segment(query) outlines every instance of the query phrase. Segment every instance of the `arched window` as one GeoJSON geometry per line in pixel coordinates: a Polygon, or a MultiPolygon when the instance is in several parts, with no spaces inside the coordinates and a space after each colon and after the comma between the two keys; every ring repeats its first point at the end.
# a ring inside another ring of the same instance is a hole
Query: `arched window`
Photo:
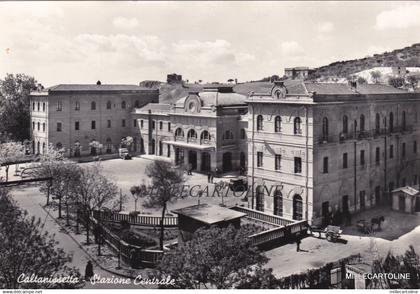
{"type": "Polygon", "coordinates": [[[281,118],[280,116],[276,116],[275,119],[275,132],[280,132],[281,130],[281,118]]]}
{"type": "Polygon", "coordinates": [[[348,132],[348,118],[345,114],[343,117],[342,124],[343,124],[342,128],[342,132],[345,134],[349,133],[348,132]]]}
{"type": "Polygon", "coordinates": [[[42,153],[45,154],[46,150],[46,146],[45,142],[43,142],[42,147],[42,153]]]}
{"type": "Polygon", "coordinates": [[[107,105],[106,103],[107,107],[106,105],[107,109],[111,109],[112,106],[111,101],[107,101],[107,105]]]}
{"type": "Polygon", "coordinates": [[[257,131],[263,130],[263,117],[262,115],[258,115],[257,118],[257,131]]]}
{"type": "Polygon", "coordinates": [[[404,110],[402,113],[402,129],[405,130],[406,130],[406,113],[404,110]]]}
{"type": "Polygon", "coordinates": [[[97,102],[93,101],[91,103],[91,110],[96,110],[96,103],[97,102]]]}
{"type": "Polygon", "coordinates": [[[362,113],[360,116],[360,132],[364,132],[365,130],[365,117],[362,113]]]}
{"type": "Polygon", "coordinates": [[[124,101],[122,101],[121,106],[122,109],[126,109],[126,102],[124,101]]]}
{"type": "Polygon", "coordinates": [[[241,129],[240,133],[241,135],[241,139],[244,139],[242,140],[246,139],[246,133],[245,129],[241,129]]]}
{"type": "Polygon", "coordinates": [[[187,136],[188,140],[192,139],[196,139],[197,138],[197,134],[195,130],[193,129],[192,129],[188,131],[187,136]]]}
{"type": "Polygon", "coordinates": [[[276,189],[274,193],[273,206],[273,213],[274,215],[283,216],[283,198],[282,194],[280,190],[276,189]]]}
{"type": "Polygon", "coordinates": [[[140,107],[140,103],[139,100],[136,100],[135,103],[135,108],[139,108],[140,107]]]}
{"type": "Polygon", "coordinates": [[[380,117],[379,113],[376,113],[375,118],[375,130],[376,134],[379,134],[380,132],[380,117]]]}
{"type": "Polygon", "coordinates": [[[110,154],[111,152],[112,154],[112,142],[111,138],[107,138],[106,141],[106,153],[110,154]]]}
{"type": "Polygon", "coordinates": [[[256,189],[256,210],[260,211],[264,211],[264,190],[263,186],[257,186],[256,189]]]}
{"type": "Polygon", "coordinates": [[[206,130],[205,130],[201,132],[200,139],[202,141],[209,141],[210,139],[210,135],[208,131],[206,130]]]}
{"type": "Polygon", "coordinates": [[[393,112],[391,112],[389,116],[389,131],[392,132],[393,132],[394,121],[393,112]]]}
{"type": "Polygon", "coordinates": [[[300,134],[302,133],[301,128],[301,121],[300,117],[296,117],[294,120],[294,134],[300,134]]]}
{"type": "Polygon", "coordinates": [[[38,140],[37,145],[37,154],[40,154],[41,150],[40,149],[40,143],[38,140]]]}
{"type": "Polygon", "coordinates": [[[75,110],[78,110],[76,111],[80,110],[80,103],[81,102],[77,101],[75,103],[75,110]]]}
{"type": "Polygon", "coordinates": [[[293,219],[296,220],[302,220],[303,218],[303,205],[301,196],[297,194],[295,194],[293,198],[293,219]]]}
{"type": "Polygon", "coordinates": [[[184,132],[181,128],[177,128],[175,132],[175,136],[178,137],[184,137],[184,132]]]}
{"type": "Polygon", "coordinates": [[[328,141],[328,119],[329,118],[325,117],[323,119],[322,127],[322,131],[323,141],[328,141]]]}

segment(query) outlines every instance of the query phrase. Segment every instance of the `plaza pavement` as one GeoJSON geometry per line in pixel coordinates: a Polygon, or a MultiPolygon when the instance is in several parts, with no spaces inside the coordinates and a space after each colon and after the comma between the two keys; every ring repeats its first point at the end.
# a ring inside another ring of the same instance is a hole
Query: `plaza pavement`
{"type": "MultiPolygon", "coordinates": [[[[311,268],[316,268],[328,263],[359,253],[363,255],[372,257],[377,254],[383,256],[389,251],[398,254],[403,254],[410,244],[414,246],[416,250],[420,253],[420,218],[409,220],[416,222],[410,231],[404,232],[402,236],[393,239],[358,235],[352,230],[345,230],[342,237],[348,244],[338,243],[332,243],[325,240],[312,237],[305,238],[302,242],[301,247],[304,251],[296,252],[296,244],[290,244],[270,250],[266,254],[270,260],[266,266],[273,269],[274,274],[279,277],[301,272],[311,268]]],[[[88,258],[66,234],[61,233],[56,223],[48,217],[39,205],[45,203],[45,196],[40,194],[37,187],[26,188],[18,187],[13,189],[13,195],[21,207],[28,210],[30,214],[46,219],[46,229],[50,232],[55,232],[61,246],[68,252],[74,254],[73,264],[84,273],[84,267],[88,258]]],[[[128,202],[125,206],[125,210],[134,210],[134,202],[129,191],[131,185],[141,184],[143,180],[147,181],[145,174],[145,167],[152,161],[141,158],[135,158],[131,160],[125,161],[119,159],[110,160],[102,162],[105,174],[114,180],[124,193],[128,195],[128,202]]],[[[199,201],[193,197],[187,197],[170,204],[169,209],[170,210],[195,204],[199,201]]],[[[186,176],[188,185],[207,185],[207,176],[194,173],[193,176],[186,176]]],[[[220,204],[222,201],[220,197],[204,197],[200,199],[201,203],[209,203],[220,204]]],[[[231,197],[223,201],[229,205],[240,202],[239,198],[231,197]]],[[[392,229],[391,235],[395,235],[395,230],[399,230],[398,226],[392,229]]],[[[146,211],[157,214],[159,210],[151,210],[146,211]]],[[[11,175],[10,180],[18,179],[11,175]]],[[[15,168],[10,168],[12,174],[15,168]]],[[[137,205],[142,211],[141,204],[137,205]]],[[[93,163],[83,163],[87,165],[93,163]]]]}

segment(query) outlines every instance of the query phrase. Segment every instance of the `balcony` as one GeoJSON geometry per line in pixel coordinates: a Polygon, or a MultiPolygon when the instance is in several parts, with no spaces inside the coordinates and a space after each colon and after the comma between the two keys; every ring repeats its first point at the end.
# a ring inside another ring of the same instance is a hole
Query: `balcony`
{"type": "Polygon", "coordinates": [[[175,136],[175,141],[185,141],[185,138],[182,136],[175,136]]]}

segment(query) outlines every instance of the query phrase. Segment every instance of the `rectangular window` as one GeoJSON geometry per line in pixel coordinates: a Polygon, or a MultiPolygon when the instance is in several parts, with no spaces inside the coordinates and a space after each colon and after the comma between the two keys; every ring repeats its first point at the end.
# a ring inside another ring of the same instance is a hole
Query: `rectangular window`
{"type": "Polygon", "coordinates": [[[46,124],[44,122],[42,126],[43,132],[45,132],[46,126],[46,124]]]}
{"type": "Polygon", "coordinates": [[[107,120],[107,128],[111,128],[112,125],[111,120],[107,120]]]}
{"type": "Polygon", "coordinates": [[[133,127],[137,127],[137,121],[135,118],[133,121],[133,127]]]}
{"type": "Polygon", "coordinates": [[[263,152],[257,152],[257,167],[262,167],[263,165],[263,152]]]}
{"type": "Polygon", "coordinates": [[[348,167],[348,155],[347,153],[343,153],[343,169],[349,168],[348,167]]]}
{"type": "Polygon", "coordinates": [[[140,126],[142,129],[144,125],[144,121],[142,120],[140,120],[140,126]]]}
{"type": "Polygon", "coordinates": [[[35,111],[35,102],[33,102],[32,105],[32,110],[35,111]]]}
{"type": "Polygon", "coordinates": [[[122,127],[126,127],[126,120],[124,119],[122,119],[122,127]]]}
{"type": "Polygon", "coordinates": [[[75,124],[75,130],[78,131],[79,129],[79,121],[76,121],[75,124]]]}
{"type": "Polygon", "coordinates": [[[162,130],[163,128],[163,123],[161,120],[159,123],[159,129],[162,130]]]}
{"type": "Polygon", "coordinates": [[[417,185],[418,183],[418,176],[417,175],[413,175],[413,185],[417,185]]]}
{"type": "Polygon", "coordinates": [[[57,122],[57,132],[61,132],[62,130],[62,123],[61,122],[57,122]]]}
{"type": "Polygon", "coordinates": [[[324,175],[326,173],[328,173],[328,157],[324,157],[323,160],[323,171],[324,175]]]}
{"type": "Polygon", "coordinates": [[[406,143],[404,143],[406,142],[402,143],[402,157],[405,158],[406,154],[406,143]]]}
{"type": "Polygon", "coordinates": [[[389,153],[389,157],[391,160],[394,156],[394,146],[392,145],[390,145],[389,153]]]}
{"type": "Polygon", "coordinates": [[[44,101],[42,105],[44,105],[42,107],[44,113],[46,109],[46,105],[44,101]]]}
{"type": "Polygon", "coordinates": [[[154,131],[155,127],[155,121],[150,122],[152,123],[152,128],[154,131]]]}
{"type": "Polygon", "coordinates": [[[380,147],[376,147],[375,157],[375,161],[378,166],[380,163],[380,147]]]}
{"type": "Polygon", "coordinates": [[[280,170],[281,160],[281,155],[279,154],[275,154],[275,170],[280,170]]]}
{"type": "Polygon", "coordinates": [[[364,166],[365,164],[365,150],[361,150],[360,153],[360,165],[364,166]]]}
{"type": "Polygon", "coordinates": [[[62,101],[58,100],[60,101],[57,101],[57,105],[56,110],[58,111],[62,111],[62,101]]]}
{"type": "Polygon", "coordinates": [[[301,173],[302,171],[302,159],[299,157],[294,157],[294,172],[297,173],[301,173]]]}
{"type": "Polygon", "coordinates": [[[414,141],[413,144],[413,153],[416,154],[417,154],[417,141],[414,141]]]}
{"type": "Polygon", "coordinates": [[[35,130],[35,122],[32,122],[32,129],[35,130]]]}
{"type": "Polygon", "coordinates": [[[168,122],[168,130],[170,133],[171,129],[171,124],[172,123],[168,122]]]}
{"type": "Polygon", "coordinates": [[[91,129],[96,129],[96,121],[91,121],[91,129]]]}

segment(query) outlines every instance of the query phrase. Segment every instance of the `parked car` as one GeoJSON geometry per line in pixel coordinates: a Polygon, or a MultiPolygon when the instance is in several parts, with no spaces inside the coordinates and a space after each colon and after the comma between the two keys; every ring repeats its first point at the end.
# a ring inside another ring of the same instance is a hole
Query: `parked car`
{"type": "Polygon", "coordinates": [[[243,191],[247,191],[248,187],[248,186],[246,178],[244,178],[240,177],[242,178],[231,179],[229,183],[229,186],[230,190],[235,191],[241,192],[243,191]]]}
{"type": "Polygon", "coordinates": [[[125,160],[131,159],[132,158],[127,148],[119,148],[119,154],[120,158],[124,159],[125,160]]]}

